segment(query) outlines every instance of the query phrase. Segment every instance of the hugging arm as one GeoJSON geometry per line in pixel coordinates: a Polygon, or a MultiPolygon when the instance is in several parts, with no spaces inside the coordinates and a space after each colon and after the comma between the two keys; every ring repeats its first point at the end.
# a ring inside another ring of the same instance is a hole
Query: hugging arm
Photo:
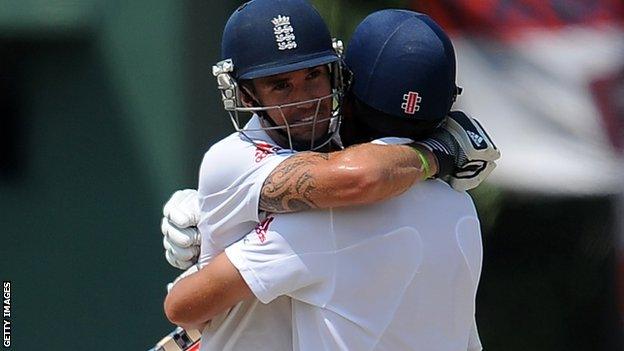
{"type": "Polygon", "coordinates": [[[223,252],[205,267],[197,272],[182,279],[174,285],[164,301],[164,308],[167,318],[173,323],[187,330],[196,329],[224,311],[241,301],[254,296],[240,274],[223,252]]]}
{"type": "Polygon", "coordinates": [[[416,150],[411,146],[401,145],[380,145],[367,143],[350,147],[344,150],[330,153],[302,152],[287,159],[275,168],[264,182],[260,197],[259,208],[264,211],[275,213],[285,213],[317,208],[339,207],[368,204],[384,200],[402,193],[415,183],[428,178],[437,172],[437,161],[432,152],[423,147],[416,150]]]}
{"type": "Polygon", "coordinates": [[[451,111],[440,129],[428,138],[409,145],[380,145],[369,143],[353,146],[341,151],[326,154],[311,152],[303,152],[289,158],[276,167],[264,182],[260,197],[259,208],[267,212],[280,213],[293,212],[317,208],[341,207],[374,203],[400,194],[416,183],[434,175],[446,181],[456,190],[463,191],[476,187],[487,177],[496,166],[495,160],[500,159],[500,153],[489,136],[477,120],[460,111],[451,111]]]}

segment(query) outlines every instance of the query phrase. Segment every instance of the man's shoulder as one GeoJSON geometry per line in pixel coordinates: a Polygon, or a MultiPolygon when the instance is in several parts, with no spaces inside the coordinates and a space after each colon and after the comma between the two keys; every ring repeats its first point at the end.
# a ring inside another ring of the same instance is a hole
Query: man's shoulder
{"type": "Polygon", "coordinates": [[[468,210],[474,207],[473,198],[465,191],[457,191],[444,181],[437,179],[433,179],[431,180],[423,181],[411,187],[406,193],[411,194],[411,198],[424,204],[430,204],[437,203],[443,205],[464,208],[468,210]]]}
{"type": "Polygon", "coordinates": [[[262,140],[251,140],[238,133],[234,133],[212,145],[204,155],[200,166],[199,175],[199,188],[201,193],[210,194],[221,190],[233,184],[246,174],[249,174],[267,164],[267,160],[272,156],[286,154],[282,148],[262,140]]]}
{"type": "Polygon", "coordinates": [[[204,162],[225,162],[245,165],[259,163],[268,156],[276,154],[282,154],[291,153],[291,151],[282,148],[273,143],[263,139],[254,140],[236,132],[212,145],[204,155],[204,162]]]}
{"type": "Polygon", "coordinates": [[[407,212],[414,211],[427,213],[436,218],[461,218],[465,216],[477,217],[476,209],[472,198],[467,192],[454,190],[445,181],[437,180],[428,180],[417,184],[412,187],[402,195],[396,198],[396,206],[408,208],[407,212]]]}
{"type": "Polygon", "coordinates": [[[204,158],[209,157],[216,157],[234,154],[238,152],[245,152],[248,148],[253,147],[253,143],[250,142],[241,137],[238,132],[235,132],[213,144],[205,153],[204,158]]]}
{"type": "Polygon", "coordinates": [[[419,223],[420,226],[442,218],[449,220],[466,216],[476,216],[476,211],[471,198],[466,192],[459,192],[453,189],[446,183],[440,180],[428,180],[416,184],[400,195],[384,201],[363,206],[336,209],[334,218],[341,218],[342,223],[346,226],[362,226],[356,223],[364,222],[366,226],[378,225],[391,227],[397,225],[419,223]]]}

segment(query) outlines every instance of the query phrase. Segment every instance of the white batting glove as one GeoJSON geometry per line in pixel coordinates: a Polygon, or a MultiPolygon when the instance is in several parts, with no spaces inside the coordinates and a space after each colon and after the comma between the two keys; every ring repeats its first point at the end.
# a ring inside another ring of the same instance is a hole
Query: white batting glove
{"type": "Polygon", "coordinates": [[[500,159],[500,152],[477,120],[460,111],[451,111],[439,131],[432,136],[418,143],[430,149],[438,159],[439,169],[439,178],[445,180],[456,190],[463,191],[475,188],[486,179],[496,166],[495,160],[500,159]]]}
{"type": "Polygon", "coordinates": [[[197,191],[193,189],[180,190],[175,192],[164,206],[163,211],[163,217],[161,225],[161,231],[163,235],[163,246],[165,250],[165,256],[168,262],[173,266],[180,269],[187,269],[192,266],[197,262],[200,251],[201,238],[197,226],[199,221],[200,213],[197,191]]]}

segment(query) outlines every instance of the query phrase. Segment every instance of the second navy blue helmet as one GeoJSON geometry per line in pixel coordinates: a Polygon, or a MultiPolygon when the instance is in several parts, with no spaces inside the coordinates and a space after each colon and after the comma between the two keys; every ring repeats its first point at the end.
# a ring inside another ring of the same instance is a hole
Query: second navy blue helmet
{"type": "Polygon", "coordinates": [[[347,48],[345,62],[353,73],[352,92],[360,101],[377,110],[403,120],[428,121],[430,125],[442,120],[450,110],[459,90],[455,84],[456,73],[455,53],[450,39],[436,23],[426,15],[411,11],[394,9],[378,11],[368,16],[358,25],[347,48]]]}

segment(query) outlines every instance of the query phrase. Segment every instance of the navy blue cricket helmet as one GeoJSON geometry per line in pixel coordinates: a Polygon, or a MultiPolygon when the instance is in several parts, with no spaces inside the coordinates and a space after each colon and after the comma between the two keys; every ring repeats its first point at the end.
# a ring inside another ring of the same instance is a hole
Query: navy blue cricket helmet
{"type": "Polygon", "coordinates": [[[400,121],[421,121],[433,127],[440,123],[449,111],[459,91],[455,83],[456,73],[455,53],[450,39],[444,32],[431,18],[424,14],[406,10],[389,9],[376,12],[368,16],[358,25],[347,48],[345,59],[346,64],[353,73],[352,94],[363,103],[400,121]]]}
{"type": "Polygon", "coordinates": [[[224,29],[222,39],[222,60],[213,66],[213,74],[217,79],[218,88],[221,92],[224,107],[228,112],[236,130],[254,142],[250,133],[260,130],[266,131],[281,146],[296,150],[313,150],[321,148],[330,143],[339,129],[341,121],[340,108],[345,84],[342,77],[342,43],[338,41],[334,42],[324,21],[314,7],[305,0],[251,0],[240,6],[230,17],[224,29]],[[253,106],[243,103],[243,94],[251,96],[243,81],[250,80],[327,64],[332,85],[328,95],[305,101],[292,101],[283,105],[266,106],[260,101],[254,98],[253,106]],[[282,109],[315,103],[317,108],[311,121],[306,115],[306,121],[293,123],[286,120],[282,109]],[[239,113],[256,115],[260,118],[261,126],[255,129],[248,129],[239,113]],[[290,130],[295,129],[309,128],[311,132],[310,140],[297,139],[290,130]],[[278,124],[270,115],[268,111],[276,111],[275,114],[281,113],[284,124],[278,124]],[[319,108],[323,104],[330,102],[331,110],[329,114],[319,108]]]}
{"type": "Polygon", "coordinates": [[[252,0],[240,6],[231,16],[227,22],[222,37],[222,59],[231,59],[233,64],[233,78],[238,79],[253,79],[288,72],[338,61],[339,57],[333,49],[331,36],[325,23],[314,7],[304,0],[252,0]]]}

